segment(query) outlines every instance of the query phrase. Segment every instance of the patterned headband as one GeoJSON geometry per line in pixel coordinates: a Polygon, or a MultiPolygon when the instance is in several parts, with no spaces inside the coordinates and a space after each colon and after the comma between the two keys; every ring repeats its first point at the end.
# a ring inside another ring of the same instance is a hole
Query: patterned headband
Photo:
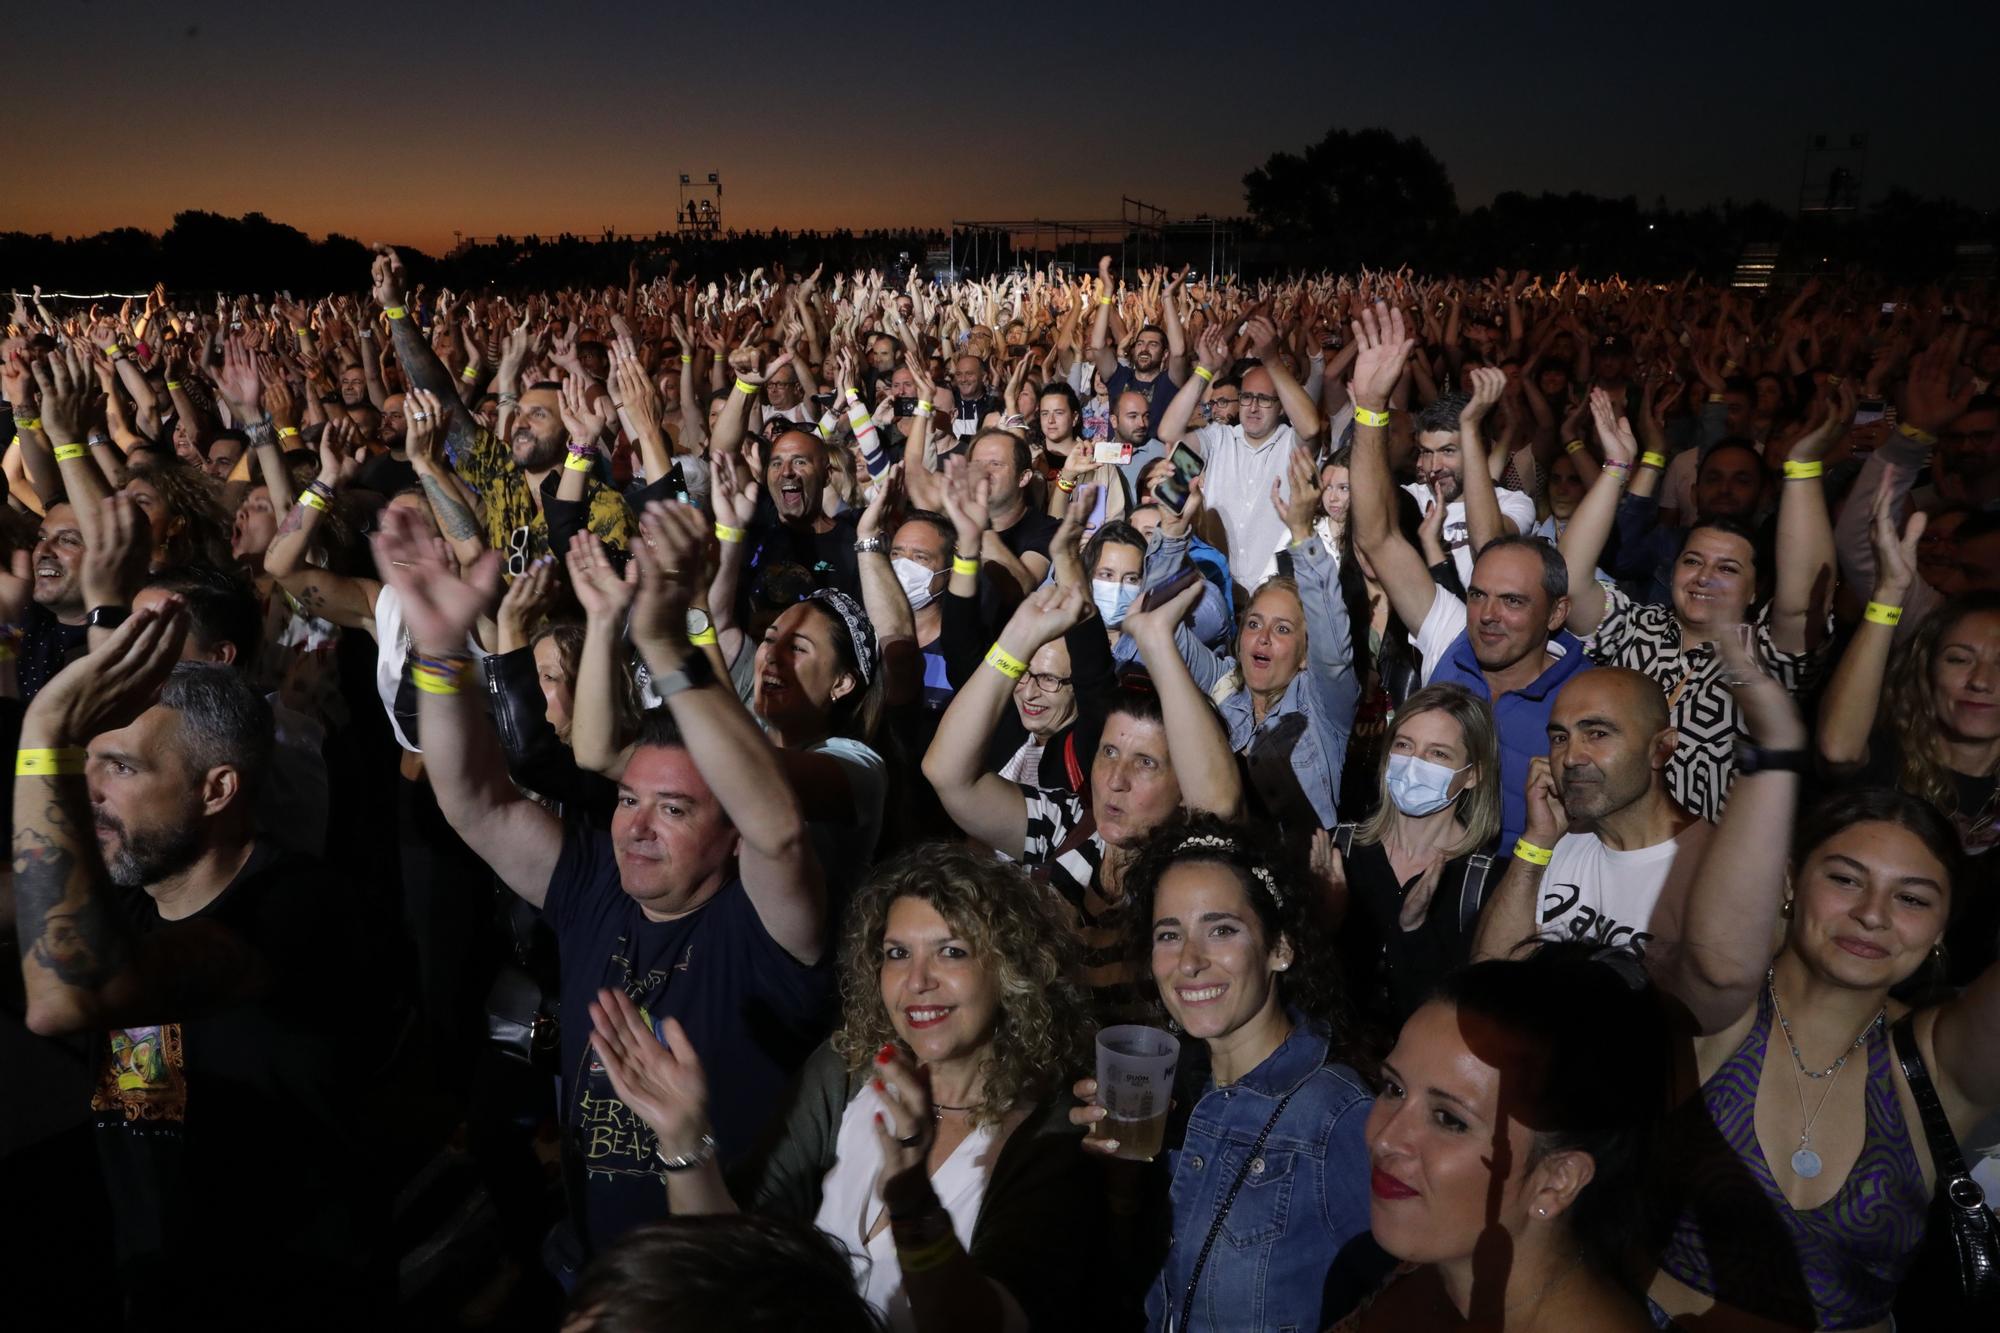
{"type": "Polygon", "coordinates": [[[803,600],[831,609],[843,621],[851,639],[856,666],[863,689],[871,683],[875,651],[875,637],[872,624],[863,608],[849,595],[836,589],[818,589],[803,600]]]}
{"type": "MultiPolygon", "coordinates": [[[[1175,854],[1195,849],[1213,849],[1236,851],[1238,846],[1233,839],[1218,835],[1192,835],[1179,842],[1174,849],[1175,854]]],[[[1249,873],[1261,884],[1276,905],[1283,908],[1284,898],[1271,872],[1260,864],[1247,867],[1249,873]]]]}

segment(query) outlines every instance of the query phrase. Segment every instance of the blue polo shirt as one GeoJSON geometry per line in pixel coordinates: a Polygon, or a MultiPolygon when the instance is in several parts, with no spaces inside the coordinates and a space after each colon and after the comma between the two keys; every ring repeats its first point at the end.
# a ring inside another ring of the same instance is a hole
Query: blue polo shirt
{"type": "Polygon", "coordinates": [[[1494,699],[1464,630],[1452,641],[1425,683],[1457,683],[1491,704],[1494,714],[1500,752],[1502,812],[1499,846],[1502,855],[1511,855],[1512,847],[1525,828],[1525,785],[1530,759],[1548,754],[1547,728],[1555,696],[1568,680],[1592,666],[1578,638],[1565,629],[1549,639],[1546,649],[1554,659],[1532,683],[1494,699]]]}

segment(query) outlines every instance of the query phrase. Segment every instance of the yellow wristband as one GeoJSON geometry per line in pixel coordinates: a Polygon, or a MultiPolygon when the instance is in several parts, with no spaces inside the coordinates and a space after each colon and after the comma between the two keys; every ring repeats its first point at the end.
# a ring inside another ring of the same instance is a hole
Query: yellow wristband
{"type": "Polygon", "coordinates": [[[475,382],[478,377],[479,371],[477,367],[468,364],[466,368],[461,371],[461,379],[468,383],[475,382]]]}
{"type": "Polygon", "coordinates": [[[1193,367],[1195,374],[1206,382],[1213,383],[1216,374],[1205,367],[1198,364],[1193,367]]]}
{"type": "Polygon", "coordinates": [[[755,395],[758,391],[759,386],[750,383],[740,377],[735,380],[734,386],[735,390],[746,395],[755,395]]]}
{"type": "Polygon", "coordinates": [[[1720,393],[1711,393],[1708,397],[1707,401],[1711,404],[1720,404],[1726,401],[1724,395],[1720,393]]]}
{"type": "Polygon", "coordinates": [[[729,526],[717,521],[714,525],[714,535],[719,541],[727,543],[741,543],[747,535],[746,530],[729,526]]]}
{"type": "Polygon", "coordinates": [[[166,383],[166,387],[171,391],[180,390],[182,386],[181,382],[169,379],[166,383]]]}
{"type": "Polygon", "coordinates": [[[1027,673],[1027,664],[1007,651],[996,642],[991,648],[985,658],[986,664],[993,667],[1010,680],[1018,681],[1027,673]]]}
{"type": "Polygon", "coordinates": [[[918,398],[916,405],[917,412],[926,414],[935,410],[934,405],[931,401],[918,398]]]}
{"type": "Polygon", "coordinates": [[[448,696],[462,694],[466,670],[453,675],[420,666],[413,669],[412,678],[418,690],[435,695],[448,696]]]}
{"type": "Polygon", "coordinates": [[[1810,461],[1800,462],[1788,460],[1782,465],[1785,480],[1813,479],[1821,477],[1824,471],[1823,461],[1810,461]]]}
{"type": "Polygon", "coordinates": [[[1379,428],[1386,428],[1390,421],[1391,412],[1374,410],[1356,406],[1354,413],[1354,419],[1357,425],[1379,428]]]}
{"type": "Polygon", "coordinates": [[[300,327],[294,326],[294,334],[302,338],[310,336],[310,330],[305,327],[300,327]]]}
{"type": "Polygon", "coordinates": [[[408,310],[402,306],[385,306],[383,313],[392,320],[404,319],[408,317],[408,310]]]}
{"type": "Polygon", "coordinates": [[[1870,622],[1887,626],[1897,626],[1902,618],[1903,608],[1871,601],[1865,606],[1864,619],[1870,622]]]}
{"type": "Polygon", "coordinates": [[[1586,446],[1585,442],[1580,439],[1568,441],[1565,446],[1566,453],[1573,455],[1581,452],[1585,450],[1586,446]]]}
{"type": "Polygon", "coordinates": [[[287,438],[297,437],[301,434],[297,427],[287,426],[279,428],[276,433],[278,438],[282,439],[287,438]]]}
{"type": "Polygon", "coordinates": [[[124,350],[118,343],[114,342],[104,349],[107,356],[114,359],[120,356],[124,350]]]}
{"type": "Polygon", "coordinates": [[[1108,306],[1113,304],[1112,298],[1108,297],[1100,296],[1097,302],[1102,306],[1108,306]]]}
{"type": "Polygon", "coordinates": [[[714,629],[710,628],[698,634],[690,634],[689,643],[695,646],[703,646],[716,645],[718,641],[718,635],[714,629]]]}
{"type": "Polygon", "coordinates": [[[1546,866],[1552,861],[1553,849],[1544,848],[1530,842],[1524,837],[1519,837],[1513,849],[1513,858],[1541,866],[1546,866]]]}
{"type": "Polygon", "coordinates": [[[42,419],[38,417],[18,417],[15,422],[17,429],[40,431],[43,427],[42,419]]]}
{"type": "Polygon", "coordinates": [[[588,472],[592,470],[595,460],[595,455],[571,453],[566,457],[563,465],[566,471],[588,472]]]}
{"type": "Polygon", "coordinates": [[[1898,433],[1919,444],[1926,446],[1935,445],[1937,436],[1908,423],[1904,423],[1898,426],[1898,433]]]}
{"type": "Polygon", "coordinates": [[[24,748],[17,751],[16,776],[76,775],[84,771],[87,752],[81,748],[24,748]]]}
{"type": "Polygon", "coordinates": [[[978,560],[954,556],[952,567],[953,575],[977,576],[981,571],[981,566],[978,560]]]}
{"type": "Polygon", "coordinates": [[[68,461],[84,457],[88,452],[85,445],[71,443],[54,447],[54,456],[57,462],[68,461]]]}
{"type": "Polygon", "coordinates": [[[298,501],[300,503],[324,513],[328,508],[326,500],[316,491],[308,489],[301,492],[298,501]]]}
{"type": "Polygon", "coordinates": [[[1060,491],[1066,493],[1073,492],[1078,484],[1075,480],[1064,477],[1058,477],[1057,484],[1060,491]]]}
{"type": "Polygon", "coordinates": [[[1641,465],[1661,470],[1666,468],[1668,460],[1663,454],[1653,451],[1649,451],[1642,454],[1640,460],[1641,465]]]}
{"type": "Polygon", "coordinates": [[[691,364],[693,359],[691,355],[687,354],[680,354],[679,359],[681,364],[691,364]]]}

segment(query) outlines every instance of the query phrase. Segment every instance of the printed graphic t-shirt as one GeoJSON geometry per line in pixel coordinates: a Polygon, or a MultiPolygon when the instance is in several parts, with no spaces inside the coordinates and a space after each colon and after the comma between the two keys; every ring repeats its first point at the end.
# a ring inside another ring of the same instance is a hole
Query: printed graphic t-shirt
{"type": "Polygon", "coordinates": [[[1698,819],[1671,841],[1625,852],[1607,847],[1594,833],[1566,834],[1558,841],[1542,879],[1538,927],[1544,937],[1581,940],[1628,949],[1642,957],[1653,951],[1678,944],[1686,892],[1714,826],[1698,819]]]}

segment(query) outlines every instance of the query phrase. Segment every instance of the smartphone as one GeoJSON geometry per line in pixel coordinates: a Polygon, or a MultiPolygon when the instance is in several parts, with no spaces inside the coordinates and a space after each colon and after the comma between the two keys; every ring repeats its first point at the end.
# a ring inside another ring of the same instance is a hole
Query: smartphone
{"type": "Polygon", "coordinates": [[[894,412],[897,417],[902,418],[914,416],[917,410],[919,400],[913,396],[899,396],[894,398],[894,412]]]}
{"type": "Polygon", "coordinates": [[[1201,577],[1199,570],[1190,562],[1166,582],[1144,594],[1140,603],[1140,611],[1151,611],[1171,601],[1201,577]]]}
{"type": "Polygon", "coordinates": [[[1177,515],[1185,509],[1193,480],[1203,471],[1204,463],[1200,456],[1184,444],[1176,444],[1170,458],[1173,470],[1168,477],[1155,485],[1154,492],[1161,503],[1177,515]]]}
{"type": "Polygon", "coordinates": [[[1898,304],[1894,302],[1884,302],[1881,307],[1881,313],[1890,314],[1896,312],[1898,308],[1898,304]]]}
{"type": "Polygon", "coordinates": [[[813,394],[811,400],[815,407],[819,409],[822,413],[831,408],[837,396],[831,392],[813,394]]]}
{"type": "Polygon", "coordinates": [[[1124,464],[1130,462],[1133,451],[1132,447],[1113,437],[1096,442],[1093,449],[1093,460],[1099,464],[1124,464]]]}
{"type": "Polygon", "coordinates": [[[1882,420],[1886,412],[1886,401],[1881,398],[1869,398],[1858,401],[1853,423],[1857,426],[1873,424],[1882,420]]]}

